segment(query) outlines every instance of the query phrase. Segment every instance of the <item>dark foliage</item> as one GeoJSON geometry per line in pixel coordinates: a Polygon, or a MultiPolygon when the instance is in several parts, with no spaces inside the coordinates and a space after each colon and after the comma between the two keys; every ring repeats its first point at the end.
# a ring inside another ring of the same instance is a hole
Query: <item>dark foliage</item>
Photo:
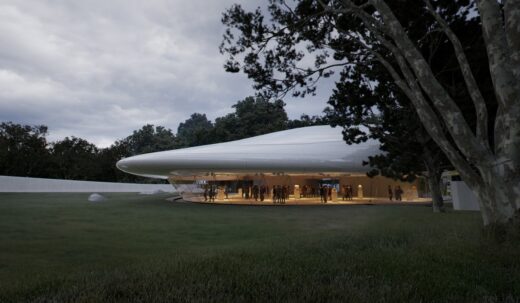
{"type": "Polygon", "coordinates": [[[98,148],[93,144],[83,139],[74,137],[71,138],[67,137],[65,139],[51,144],[50,152],[51,156],[51,176],[60,179],[83,180],[95,180],[99,170],[99,164],[97,160],[99,153],[98,148]]]}
{"type": "MultiPolygon", "coordinates": [[[[371,5],[363,5],[364,1],[353,1],[358,7],[354,14],[348,12],[349,2],[308,0],[294,1],[271,0],[267,6],[248,12],[239,5],[234,5],[224,12],[222,21],[227,27],[219,50],[228,57],[224,68],[230,72],[244,72],[254,83],[254,87],[264,96],[276,98],[288,94],[304,97],[308,94],[314,94],[320,82],[332,76],[336,86],[331,95],[326,113],[329,124],[343,127],[345,141],[350,144],[362,142],[372,138],[380,141],[383,154],[367,159],[367,163],[374,168],[368,176],[380,174],[409,182],[425,172],[438,183],[442,170],[451,166],[423,126],[409,99],[398,89],[389,73],[376,59],[374,53],[380,54],[388,62],[395,63],[392,54],[376,35],[374,29],[360,16],[373,14],[371,5]]],[[[391,1],[386,1],[430,65],[437,78],[457,103],[471,128],[476,129],[476,115],[452,46],[422,1],[391,1]]],[[[466,0],[454,1],[436,1],[432,4],[459,37],[466,52],[474,75],[491,111],[497,109],[489,73],[487,58],[479,20],[468,13],[474,8],[474,3],[466,0]]]]}
{"type": "Polygon", "coordinates": [[[272,102],[260,97],[248,97],[243,100],[237,102],[233,107],[236,111],[221,118],[217,118],[215,122],[215,137],[218,142],[222,142],[240,139],[264,134],[287,129],[288,127],[288,118],[284,108],[285,104],[280,100],[272,102]]]}
{"type": "Polygon", "coordinates": [[[233,105],[234,112],[215,119],[215,123],[208,120],[205,114],[194,113],[178,127],[177,136],[169,129],[162,126],[144,125],[141,129],[133,131],[132,135],[117,141],[108,148],[99,148],[83,139],[74,137],[51,143],[46,142],[47,126],[38,126],[20,125],[9,122],[0,124],[0,175],[20,176],[99,181],[152,183],[165,181],[131,175],[118,170],[114,163],[123,158],[140,154],[235,140],[291,128],[324,124],[325,118],[303,115],[300,120],[289,120],[284,108],[285,104],[280,100],[271,102],[261,97],[248,97],[233,105]]]}
{"type": "Polygon", "coordinates": [[[179,141],[179,145],[183,147],[188,147],[202,145],[212,143],[212,138],[210,134],[213,128],[213,123],[207,119],[206,114],[194,113],[191,117],[183,122],[179,125],[177,133],[177,137],[179,141]]]}
{"type": "Polygon", "coordinates": [[[0,123],[0,173],[5,175],[22,176],[49,177],[49,174],[47,165],[50,161],[50,153],[48,149],[46,138],[47,132],[47,127],[42,125],[35,126],[15,124],[11,122],[0,123]]]}

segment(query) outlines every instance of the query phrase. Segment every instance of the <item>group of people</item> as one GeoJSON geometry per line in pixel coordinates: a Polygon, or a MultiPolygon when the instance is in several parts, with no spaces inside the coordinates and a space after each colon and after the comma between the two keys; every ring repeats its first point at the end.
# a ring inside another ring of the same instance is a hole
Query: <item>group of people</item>
{"type": "Polygon", "coordinates": [[[392,201],[395,194],[395,200],[398,201],[402,201],[402,197],[403,191],[399,185],[396,186],[394,192],[390,184],[388,187],[388,192],[389,200],[392,201]]]}
{"type": "MultiPolygon", "coordinates": [[[[267,196],[267,199],[270,192],[274,204],[285,204],[289,197],[291,191],[291,187],[286,185],[273,185],[271,191],[269,187],[265,185],[255,185],[251,187],[247,186],[243,187],[242,198],[248,199],[252,198],[256,201],[264,201],[267,196]]],[[[315,197],[319,195],[321,203],[325,203],[332,200],[333,187],[331,186],[323,185],[316,188],[308,185],[303,185],[301,189],[300,196],[305,198],[310,197],[315,197]]],[[[219,188],[215,185],[207,184],[204,188],[203,198],[205,202],[214,202],[219,191],[219,188]]],[[[393,190],[391,185],[388,185],[388,196],[390,201],[402,201],[402,196],[404,192],[398,184],[393,190]]],[[[341,188],[342,200],[353,200],[353,185],[343,185],[341,188]]],[[[226,185],[223,188],[225,197],[227,200],[229,191],[226,185]]]]}
{"type": "Polygon", "coordinates": [[[259,201],[264,201],[266,192],[267,192],[267,188],[264,186],[253,185],[255,186],[251,187],[245,186],[242,192],[242,197],[247,200],[254,197],[255,201],[261,200],[259,201]]]}
{"type": "MultiPolygon", "coordinates": [[[[253,185],[251,188],[247,186],[243,188],[242,194],[242,198],[247,200],[252,198],[256,201],[260,201],[263,202],[267,196],[270,190],[268,186],[262,185],[261,186],[257,185],[253,185]]],[[[273,203],[284,204],[289,197],[290,190],[290,186],[273,185],[271,195],[273,203]]]]}
{"type": "MultiPolygon", "coordinates": [[[[205,203],[206,202],[215,202],[215,199],[217,195],[219,188],[215,185],[206,185],[205,187],[204,185],[204,190],[203,195],[205,203]]],[[[225,198],[226,199],[228,199],[228,194],[229,192],[227,187],[223,187],[225,198]]]]}
{"type": "MultiPolygon", "coordinates": [[[[320,201],[323,203],[327,203],[327,201],[331,201],[332,199],[332,192],[334,191],[334,187],[332,186],[323,185],[319,187],[319,191],[320,201]]],[[[352,200],[353,198],[353,187],[350,185],[345,185],[341,187],[342,199],[343,200],[352,200]]]]}
{"type": "Polygon", "coordinates": [[[242,193],[242,197],[246,199],[250,199],[250,197],[254,198],[256,202],[257,201],[259,200],[263,202],[268,191],[268,187],[261,185],[263,186],[254,185],[251,189],[251,196],[250,193],[250,189],[247,185],[243,190],[242,193]]]}
{"type": "Polygon", "coordinates": [[[285,204],[286,200],[288,200],[289,196],[290,190],[289,186],[285,186],[278,185],[274,186],[273,185],[272,197],[273,203],[278,204],[285,204]]]}
{"type": "Polygon", "coordinates": [[[321,203],[327,203],[327,200],[332,200],[332,187],[327,186],[325,185],[321,185],[319,189],[320,199],[321,203]]]}
{"type": "Polygon", "coordinates": [[[300,196],[301,197],[305,198],[316,197],[320,195],[320,187],[316,187],[308,185],[304,185],[301,187],[300,196]]]}
{"type": "Polygon", "coordinates": [[[215,186],[211,185],[204,187],[204,191],[203,196],[204,196],[204,200],[206,203],[209,199],[209,202],[214,202],[217,193],[217,189],[215,186]]]}
{"type": "Polygon", "coordinates": [[[346,185],[342,186],[342,199],[343,201],[348,200],[353,200],[353,189],[352,185],[346,185]]]}

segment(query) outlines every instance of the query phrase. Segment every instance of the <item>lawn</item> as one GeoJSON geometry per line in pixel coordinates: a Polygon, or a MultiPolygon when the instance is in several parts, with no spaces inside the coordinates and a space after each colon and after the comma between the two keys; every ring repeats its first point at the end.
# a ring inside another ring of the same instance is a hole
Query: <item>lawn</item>
{"type": "Polygon", "coordinates": [[[520,243],[497,244],[483,238],[480,215],[475,212],[449,212],[445,214],[434,214],[426,206],[379,206],[361,205],[339,206],[253,206],[203,205],[165,201],[165,196],[142,196],[134,194],[108,194],[105,202],[92,203],[87,201],[88,194],[0,194],[0,302],[34,301],[39,302],[169,302],[180,301],[247,302],[251,301],[378,302],[520,302],[520,243]]]}

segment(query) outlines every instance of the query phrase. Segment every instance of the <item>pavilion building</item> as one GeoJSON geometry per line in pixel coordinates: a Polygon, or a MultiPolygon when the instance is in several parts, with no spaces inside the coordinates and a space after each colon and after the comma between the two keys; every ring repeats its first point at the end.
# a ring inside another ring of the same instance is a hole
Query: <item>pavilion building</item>
{"type": "MultiPolygon", "coordinates": [[[[343,139],[341,129],[328,126],[310,126],[276,132],[240,140],[160,152],[138,155],[120,160],[116,165],[120,170],[139,176],[166,179],[183,194],[184,199],[199,200],[204,187],[213,186],[218,188],[217,200],[225,199],[224,192],[240,200],[245,192],[251,192],[252,187],[261,186],[269,188],[279,185],[289,188],[289,198],[295,200],[315,197],[316,189],[322,186],[330,187],[334,192],[332,201],[341,200],[345,187],[350,186],[355,199],[388,199],[388,186],[394,189],[399,185],[403,191],[403,200],[417,200],[419,196],[424,194],[425,186],[424,180],[420,179],[412,183],[402,182],[379,176],[372,178],[365,176],[370,168],[362,164],[371,156],[380,154],[379,142],[371,139],[363,143],[348,145],[343,139]]],[[[266,200],[271,199],[269,190],[266,200]]]]}

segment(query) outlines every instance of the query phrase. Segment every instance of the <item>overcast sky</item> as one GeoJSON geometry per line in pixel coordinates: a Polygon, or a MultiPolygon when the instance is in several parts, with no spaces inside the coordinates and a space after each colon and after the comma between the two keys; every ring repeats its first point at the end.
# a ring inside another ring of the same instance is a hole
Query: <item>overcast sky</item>
{"type": "MultiPolygon", "coordinates": [[[[211,120],[232,111],[231,105],[254,93],[249,80],[243,74],[230,74],[223,71],[224,56],[217,52],[224,28],[220,21],[221,13],[234,2],[243,2],[245,7],[254,8],[253,1],[227,0],[223,1],[193,0],[188,1],[168,0],[109,0],[68,1],[50,0],[1,0],[0,5],[0,121],[11,121],[24,124],[43,124],[49,126],[49,140],[54,141],[69,136],[81,137],[101,147],[107,147],[116,140],[127,136],[147,123],[166,126],[176,132],[177,126],[195,112],[206,113],[211,120]]],[[[286,110],[291,118],[296,118],[303,114],[319,114],[325,106],[326,98],[317,96],[304,99],[286,99],[286,110]]]]}

